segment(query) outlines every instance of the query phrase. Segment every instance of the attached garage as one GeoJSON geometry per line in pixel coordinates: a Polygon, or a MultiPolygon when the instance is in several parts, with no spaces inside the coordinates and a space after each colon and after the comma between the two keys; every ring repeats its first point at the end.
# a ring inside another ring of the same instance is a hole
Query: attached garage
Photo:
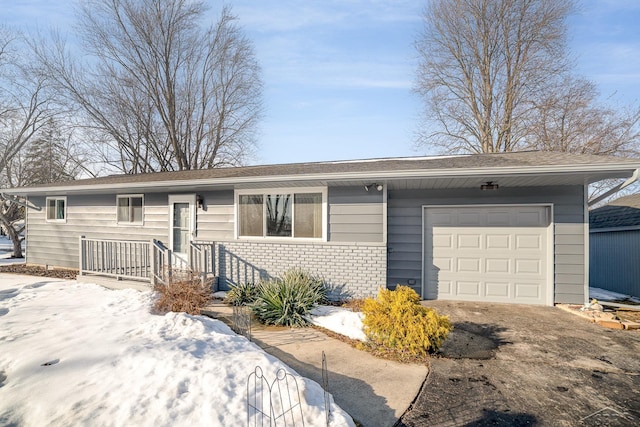
{"type": "Polygon", "coordinates": [[[429,298],[532,304],[552,304],[553,277],[551,273],[551,206],[520,206],[468,206],[424,207],[424,295],[429,298]]]}

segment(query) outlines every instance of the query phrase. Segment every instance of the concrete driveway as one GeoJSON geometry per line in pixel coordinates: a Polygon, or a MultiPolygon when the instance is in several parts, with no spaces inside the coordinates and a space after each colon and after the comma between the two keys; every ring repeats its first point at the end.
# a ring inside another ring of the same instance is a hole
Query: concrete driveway
{"type": "Polygon", "coordinates": [[[443,355],[432,360],[431,371],[416,401],[395,426],[399,427],[430,426],[532,426],[640,426],[640,331],[625,331],[607,329],[554,307],[439,301],[426,301],[425,305],[435,307],[439,313],[449,315],[456,328],[442,351],[443,355]]]}

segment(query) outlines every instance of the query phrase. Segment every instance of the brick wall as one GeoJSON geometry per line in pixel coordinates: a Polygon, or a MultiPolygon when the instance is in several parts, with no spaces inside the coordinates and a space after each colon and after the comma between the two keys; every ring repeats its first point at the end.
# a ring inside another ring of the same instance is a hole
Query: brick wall
{"type": "Polygon", "coordinates": [[[217,247],[219,284],[221,289],[228,289],[228,285],[246,282],[256,282],[262,279],[276,276],[289,269],[298,267],[315,275],[322,276],[331,289],[331,297],[335,299],[356,298],[375,296],[379,287],[386,284],[387,255],[386,246],[378,244],[364,245],[321,243],[275,243],[253,242],[220,242],[217,247]]]}

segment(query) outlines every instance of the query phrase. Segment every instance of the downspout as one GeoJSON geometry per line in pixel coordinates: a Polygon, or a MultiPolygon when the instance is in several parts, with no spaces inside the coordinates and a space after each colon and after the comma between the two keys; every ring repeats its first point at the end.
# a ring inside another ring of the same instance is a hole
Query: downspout
{"type": "Polygon", "coordinates": [[[588,207],[590,207],[597,203],[614,194],[620,191],[630,185],[636,182],[640,177],[640,169],[635,169],[631,177],[630,177],[624,182],[613,187],[601,195],[595,198],[588,201],[588,207]]]}

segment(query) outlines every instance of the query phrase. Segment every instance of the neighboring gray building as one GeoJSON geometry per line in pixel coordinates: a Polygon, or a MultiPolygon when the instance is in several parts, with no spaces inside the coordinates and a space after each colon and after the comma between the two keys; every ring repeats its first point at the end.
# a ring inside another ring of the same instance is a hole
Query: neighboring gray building
{"type": "Polygon", "coordinates": [[[640,194],[634,194],[617,199],[602,207],[590,211],[590,286],[634,296],[640,297],[640,194]]]}
{"type": "Polygon", "coordinates": [[[342,295],[358,297],[375,295],[379,287],[411,286],[424,298],[541,304],[586,302],[589,282],[587,184],[607,178],[629,178],[640,165],[640,160],[541,152],[382,159],[291,164],[105,177],[49,185],[4,190],[6,194],[26,196],[30,204],[42,210],[27,209],[27,263],[79,268],[83,271],[154,280],[165,247],[193,263],[197,248],[209,248],[207,261],[223,289],[236,282],[255,281],[296,266],[320,275],[342,295]]]}

